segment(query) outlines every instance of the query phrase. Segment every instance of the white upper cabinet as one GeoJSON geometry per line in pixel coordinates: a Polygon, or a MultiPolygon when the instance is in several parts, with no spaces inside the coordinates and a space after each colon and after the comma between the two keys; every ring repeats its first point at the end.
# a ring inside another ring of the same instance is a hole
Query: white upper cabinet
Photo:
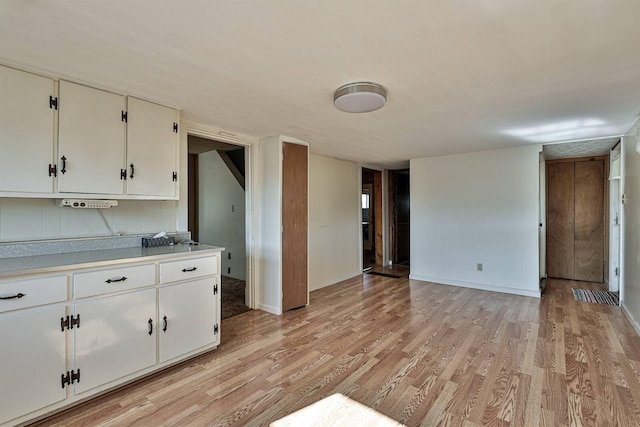
{"type": "Polygon", "coordinates": [[[174,198],[176,194],[177,175],[178,121],[178,112],[174,109],[134,98],[128,96],[127,137],[127,194],[160,196],[174,198]]]}
{"type": "Polygon", "coordinates": [[[53,173],[49,174],[49,167],[54,165],[54,116],[55,109],[54,80],[5,67],[0,67],[0,192],[52,193],[54,180],[53,173]]]}
{"type": "Polygon", "coordinates": [[[124,181],[121,177],[125,158],[125,123],[123,116],[125,109],[125,100],[123,96],[60,80],[59,101],[59,119],[58,168],[58,193],[86,193],[123,195],[124,181]]]}

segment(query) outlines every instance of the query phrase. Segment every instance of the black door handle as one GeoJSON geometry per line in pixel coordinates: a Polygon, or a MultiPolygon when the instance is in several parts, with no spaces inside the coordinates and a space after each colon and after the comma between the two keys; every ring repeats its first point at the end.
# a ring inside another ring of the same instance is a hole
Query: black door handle
{"type": "Polygon", "coordinates": [[[130,165],[131,171],[130,178],[133,179],[134,177],[134,165],[132,162],[130,165]]]}
{"type": "Polygon", "coordinates": [[[193,268],[186,269],[186,268],[181,271],[183,272],[191,272],[197,270],[197,267],[191,267],[193,268]]]}
{"type": "Polygon", "coordinates": [[[18,293],[16,294],[11,296],[1,297],[0,296],[0,300],[4,300],[17,299],[15,298],[19,299],[27,295],[22,293],[18,293]]]}
{"type": "Polygon", "coordinates": [[[151,335],[152,335],[153,331],[153,323],[152,319],[149,319],[148,322],[149,326],[149,330],[148,334],[151,335]]]}
{"type": "Polygon", "coordinates": [[[122,282],[128,279],[124,276],[120,277],[122,278],[116,279],[109,279],[104,282],[106,283],[122,282]]]}
{"type": "Polygon", "coordinates": [[[67,160],[65,156],[64,155],[61,157],[62,163],[62,167],[60,171],[63,174],[67,173],[66,172],[66,160],[67,160]]]}
{"type": "Polygon", "coordinates": [[[166,332],[167,330],[168,323],[167,320],[167,316],[164,316],[163,319],[164,324],[163,327],[163,332],[166,332]]]}

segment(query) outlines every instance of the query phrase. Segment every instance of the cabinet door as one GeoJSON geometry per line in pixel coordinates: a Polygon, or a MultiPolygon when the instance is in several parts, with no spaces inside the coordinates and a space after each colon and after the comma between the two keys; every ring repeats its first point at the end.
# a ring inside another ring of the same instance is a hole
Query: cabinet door
{"type": "Polygon", "coordinates": [[[178,137],[178,133],[174,131],[174,123],[178,123],[178,112],[173,109],[134,98],[128,96],[127,153],[127,166],[128,170],[127,187],[127,194],[160,196],[174,199],[176,195],[177,182],[173,180],[173,174],[177,171],[176,166],[178,137]]]}
{"type": "Polygon", "coordinates": [[[66,370],[66,357],[65,334],[60,327],[60,319],[65,316],[65,305],[26,310],[0,316],[0,367],[0,424],[15,418],[66,399],[66,391],[61,385],[61,376],[66,370]]]}
{"type": "Polygon", "coordinates": [[[155,288],[111,296],[75,304],[75,314],[80,316],[81,323],[79,328],[75,328],[75,368],[81,370],[81,381],[75,384],[75,393],[78,394],[118,379],[153,365],[156,363],[156,336],[157,326],[155,321],[156,307],[155,288]]]}
{"type": "Polygon", "coordinates": [[[0,144],[1,148],[0,165],[0,191],[52,193],[54,178],[49,175],[49,165],[54,163],[54,109],[49,107],[49,97],[54,95],[54,80],[4,67],[0,67],[0,144]]]}
{"type": "Polygon", "coordinates": [[[205,346],[215,343],[218,339],[219,333],[214,332],[218,317],[217,295],[214,295],[214,287],[217,279],[213,277],[159,288],[159,313],[158,326],[160,363],[205,346]]]}
{"type": "Polygon", "coordinates": [[[124,186],[120,173],[124,167],[125,151],[125,122],[121,119],[124,108],[124,97],[77,84],[61,81],[59,99],[58,189],[59,192],[108,194],[122,194],[124,186]]]}

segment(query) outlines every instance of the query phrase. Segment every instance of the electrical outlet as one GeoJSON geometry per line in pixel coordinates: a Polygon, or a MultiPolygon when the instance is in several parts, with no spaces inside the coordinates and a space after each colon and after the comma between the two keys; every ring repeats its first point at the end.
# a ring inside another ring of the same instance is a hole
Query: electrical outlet
{"type": "Polygon", "coordinates": [[[481,263],[477,263],[477,270],[478,272],[482,272],[483,270],[483,264],[481,263]]]}

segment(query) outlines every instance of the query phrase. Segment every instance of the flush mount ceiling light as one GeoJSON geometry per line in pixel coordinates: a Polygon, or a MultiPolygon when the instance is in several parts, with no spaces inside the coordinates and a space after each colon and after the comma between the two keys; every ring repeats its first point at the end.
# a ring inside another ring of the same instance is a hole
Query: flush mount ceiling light
{"type": "Polygon", "coordinates": [[[337,89],[334,94],[334,104],[336,108],[342,111],[352,113],[361,113],[374,111],[383,107],[386,102],[386,92],[384,88],[378,84],[366,82],[358,82],[345,85],[337,89]]]}

